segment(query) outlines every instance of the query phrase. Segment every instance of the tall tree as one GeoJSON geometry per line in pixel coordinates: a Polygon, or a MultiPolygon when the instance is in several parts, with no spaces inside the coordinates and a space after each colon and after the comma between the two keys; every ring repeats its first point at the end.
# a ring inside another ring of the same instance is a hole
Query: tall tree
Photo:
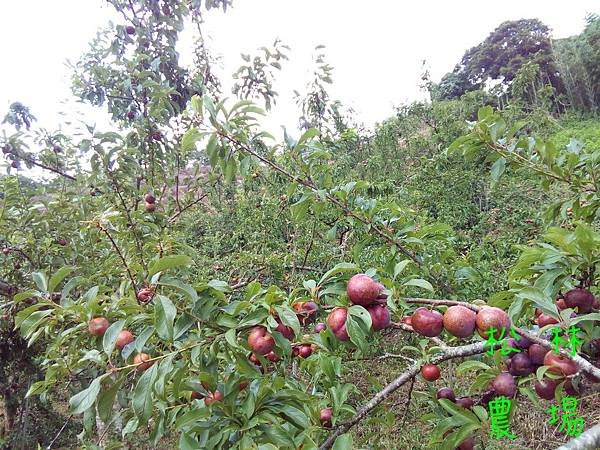
{"type": "Polygon", "coordinates": [[[483,42],[465,52],[461,60],[452,73],[445,75],[440,84],[440,97],[445,98],[457,97],[469,91],[494,81],[503,84],[505,91],[523,65],[529,62],[539,65],[542,81],[552,85],[557,92],[563,92],[563,87],[559,72],[553,57],[552,46],[549,28],[538,19],[522,19],[514,21],[507,21],[498,26],[483,42]]]}

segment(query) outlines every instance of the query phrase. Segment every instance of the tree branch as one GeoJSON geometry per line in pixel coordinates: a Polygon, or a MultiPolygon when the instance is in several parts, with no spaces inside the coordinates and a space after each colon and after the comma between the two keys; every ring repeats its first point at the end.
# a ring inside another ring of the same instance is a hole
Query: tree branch
{"type": "Polygon", "coordinates": [[[173,223],[183,212],[195,205],[199,203],[205,198],[206,198],[208,194],[206,193],[201,196],[192,202],[182,207],[180,207],[179,211],[169,218],[168,221],[169,224],[173,223]]]}
{"type": "MultiPolygon", "coordinates": [[[[466,307],[476,312],[477,312],[482,308],[467,302],[448,300],[427,299],[419,298],[406,298],[407,303],[412,303],[436,305],[447,305],[449,306],[458,305],[466,307]]],[[[565,357],[570,359],[577,363],[580,369],[600,379],[600,368],[596,367],[586,360],[577,354],[573,355],[568,351],[560,348],[559,353],[565,357]]],[[[513,327],[514,331],[520,335],[527,338],[531,341],[550,349],[554,349],[554,345],[549,341],[518,327],[513,327]]]]}
{"type": "Polygon", "coordinates": [[[44,164],[36,161],[32,159],[20,156],[18,157],[31,164],[57,174],[72,181],[76,181],[76,178],[68,174],[50,166],[44,164]]]}
{"type": "Polygon", "coordinates": [[[138,296],[138,292],[136,283],[133,275],[125,258],[120,249],[106,228],[99,224],[99,228],[104,232],[111,242],[113,247],[122,261],[131,281],[135,294],[136,299],[139,303],[138,296]]]}

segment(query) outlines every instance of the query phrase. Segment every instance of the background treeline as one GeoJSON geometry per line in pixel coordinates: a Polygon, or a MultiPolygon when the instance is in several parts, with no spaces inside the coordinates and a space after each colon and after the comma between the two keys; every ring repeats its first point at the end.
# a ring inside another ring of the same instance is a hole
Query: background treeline
{"type": "Polygon", "coordinates": [[[554,109],[560,111],[570,108],[584,112],[596,112],[600,105],[600,93],[598,89],[600,78],[600,18],[596,15],[589,15],[586,19],[586,27],[581,34],[562,39],[552,39],[549,28],[537,19],[524,19],[502,23],[480,44],[466,51],[461,60],[452,71],[443,76],[440,83],[431,85],[432,96],[436,99],[447,99],[458,98],[467,93],[484,87],[497,96],[499,104],[513,98],[534,106],[550,98],[554,109]]]}

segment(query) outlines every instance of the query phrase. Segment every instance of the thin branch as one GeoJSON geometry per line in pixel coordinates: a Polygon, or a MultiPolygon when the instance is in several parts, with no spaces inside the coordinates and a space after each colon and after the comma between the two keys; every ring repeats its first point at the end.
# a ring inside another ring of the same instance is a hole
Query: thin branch
{"type": "MultiPolygon", "coordinates": [[[[448,300],[427,299],[417,298],[408,298],[404,299],[409,303],[414,303],[436,305],[446,305],[450,306],[457,305],[463,306],[471,309],[477,313],[481,308],[477,306],[467,302],[448,300]]],[[[596,367],[586,360],[577,354],[573,355],[568,351],[560,348],[559,353],[565,357],[574,361],[578,365],[580,369],[600,379],[600,368],[596,367]]],[[[550,349],[554,349],[554,345],[549,341],[518,327],[513,326],[513,330],[518,334],[538,344],[550,349]]]]}
{"type": "Polygon", "coordinates": [[[60,430],[59,430],[57,434],[52,440],[46,448],[46,450],[50,450],[55,441],[57,440],[64,430],[71,419],[73,415],[69,415],[67,419],[64,423],[60,430]]]}
{"type": "Polygon", "coordinates": [[[414,386],[415,380],[415,378],[412,378],[411,381],[408,394],[407,397],[406,406],[401,424],[400,429],[404,428],[405,423],[407,419],[411,401],[412,399],[412,394],[414,386]]]}
{"type": "Polygon", "coordinates": [[[135,294],[136,300],[138,297],[138,292],[134,276],[133,275],[125,258],[120,249],[106,228],[99,224],[98,227],[104,232],[111,242],[113,247],[122,261],[131,281],[135,294]]]}
{"type": "Polygon", "coordinates": [[[60,170],[44,164],[29,158],[19,156],[19,158],[31,164],[57,174],[72,181],[76,181],[75,177],[64,172],[60,170]]]}
{"type": "Polygon", "coordinates": [[[107,170],[109,178],[112,182],[115,191],[120,201],[126,215],[129,227],[131,228],[131,232],[137,247],[141,263],[143,268],[147,271],[147,266],[144,259],[142,245],[138,237],[136,230],[136,223],[134,222],[126,203],[123,197],[118,183],[115,179],[113,173],[107,170]]]}
{"type": "Polygon", "coordinates": [[[418,304],[425,304],[441,306],[453,306],[457,305],[464,306],[476,312],[478,312],[480,308],[476,305],[470,303],[457,301],[454,300],[438,299],[412,298],[406,297],[401,298],[407,303],[418,304]]]}
{"type": "Polygon", "coordinates": [[[174,222],[180,215],[188,209],[197,204],[200,203],[203,199],[207,197],[208,193],[205,193],[200,197],[192,202],[184,206],[176,213],[168,219],[168,223],[170,224],[174,222]]]}

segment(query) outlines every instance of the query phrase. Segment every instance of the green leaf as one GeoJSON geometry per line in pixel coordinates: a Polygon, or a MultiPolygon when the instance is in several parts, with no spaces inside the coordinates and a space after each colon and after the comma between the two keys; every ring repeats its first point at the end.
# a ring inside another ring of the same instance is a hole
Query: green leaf
{"type": "Polygon", "coordinates": [[[203,448],[199,445],[198,441],[189,434],[185,433],[182,433],[180,437],[179,444],[179,449],[182,450],[200,450],[203,448]]]}
{"type": "Polygon", "coordinates": [[[300,325],[297,314],[289,307],[275,306],[275,309],[283,325],[287,326],[292,328],[297,337],[300,335],[300,325]]]}
{"type": "Polygon", "coordinates": [[[110,420],[114,413],[112,408],[117,394],[122,385],[124,380],[127,378],[123,375],[118,378],[109,388],[101,393],[98,399],[97,409],[100,417],[104,422],[108,422],[110,420]]]}
{"type": "Polygon", "coordinates": [[[600,313],[591,313],[583,315],[570,319],[570,324],[574,325],[580,322],[589,321],[600,321],[600,313]]]}
{"type": "Polygon", "coordinates": [[[128,434],[135,432],[139,426],[139,420],[138,418],[134,416],[129,420],[123,428],[122,432],[121,433],[123,437],[127,435],[128,434]]]}
{"type": "Polygon", "coordinates": [[[404,283],[404,286],[415,286],[423,288],[432,292],[434,291],[434,289],[432,285],[427,281],[423,279],[417,278],[419,279],[413,279],[408,281],[404,283]]]}
{"type": "Polygon", "coordinates": [[[478,114],[478,120],[481,121],[491,117],[493,114],[493,109],[491,106],[487,105],[480,108],[479,107],[478,114]]]}
{"type": "Polygon", "coordinates": [[[170,286],[175,288],[181,291],[186,294],[189,299],[195,304],[198,300],[198,296],[196,291],[194,287],[178,279],[167,277],[163,277],[158,284],[161,285],[170,286]]]}
{"type": "Polygon", "coordinates": [[[346,322],[346,328],[351,342],[357,346],[363,353],[366,353],[368,349],[367,340],[367,335],[369,331],[365,326],[361,317],[357,320],[354,315],[348,314],[346,322]]]}
{"type": "Polygon", "coordinates": [[[472,409],[481,422],[485,422],[489,419],[489,415],[487,411],[484,407],[479,405],[475,405],[472,409]]]}
{"type": "Polygon", "coordinates": [[[141,424],[145,424],[151,416],[153,411],[152,393],[154,385],[158,372],[158,365],[154,364],[142,374],[134,390],[132,403],[133,409],[141,424]]]}
{"type": "Polygon", "coordinates": [[[81,284],[86,280],[82,277],[77,276],[77,277],[72,278],[64,285],[62,290],[61,293],[61,305],[63,304],[68,297],[72,289],[81,284]]]}
{"type": "Polygon", "coordinates": [[[183,429],[188,425],[192,425],[202,420],[206,419],[210,417],[211,413],[209,408],[195,408],[187,411],[186,413],[179,417],[175,423],[176,429],[183,429]]]}
{"type": "Polygon", "coordinates": [[[301,147],[304,143],[317,136],[320,135],[320,131],[318,129],[314,128],[310,128],[302,134],[302,135],[299,139],[295,149],[301,147]]]}
{"type": "Polygon", "coordinates": [[[124,326],[125,320],[120,320],[110,325],[106,331],[103,337],[103,348],[106,354],[110,356],[114,349],[117,337],[122,330],[124,326]]]}
{"type": "Polygon", "coordinates": [[[477,416],[473,413],[464,408],[459,407],[454,403],[447,399],[441,399],[438,400],[441,406],[447,411],[454,416],[461,417],[464,421],[464,423],[471,423],[478,424],[479,422],[477,416]]]}
{"type": "Polygon", "coordinates": [[[539,289],[531,287],[526,287],[521,289],[517,296],[524,299],[533,301],[536,305],[539,308],[546,314],[550,315],[554,317],[558,317],[558,311],[557,307],[555,303],[549,296],[539,289]]]}
{"type": "Polygon", "coordinates": [[[483,427],[477,423],[471,423],[465,425],[461,427],[456,431],[449,434],[444,440],[442,446],[442,450],[453,450],[457,448],[462,442],[471,436],[474,432],[483,427]]]}
{"type": "Polygon", "coordinates": [[[503,157],[501,157],[495,161],[491,168],[491,176],[493,183],[497,182],[504,172],[505,171],[506,163],[506,159],[503,157]]]}
{"type": "Polygon", "coordinates": [[[48,284],[47,279],[45,273],[41,272],[32,272],[32,277],[38,289],[43,292],[48,292],[48,284]]]}
{"type": "Polygon", "coordinates": [[[53,310],[44,310],[40,311],[36,311],[32,313],[21,322],[18,325],[16,321],[14,325],[19,326],[22,335],[27,339],[35,332],[37,328],[42,322],[45,318],[53,313],[53,310]]]}
{"type": "Polygon", "coordinates": [[[207,285],[213,289],[214,289],[220,292],[227,293],[231,291],[231,287],[229,286],[227,282],[220,280],[213,279],[208,282],[207,285]]]}
{"type": "Polygon", "coordinates": [[[70,398],[69,403],[70,412],[73,414],[81,414],[93,405],[100,391],[101,386],[101,382],[108,374],[103,374],[93,380],[87,388],[70,398]]]}
{"type": "Polygon", "coordinates": [[[410,259],[406,259],[397,263],[394,268],[393,280],[394,279],[395,280],[400,273],[406,268],[406,266],[412,262],[410,259]]]}
{"type": "Polygon", "coordinates": [[[181,266],[190,265],[194,261],[189,256],[185,255],[167,255],[154,262],[149,268],[149,275],[151,276],[159,272],[181,266]]]}
{"type": "Polygon", "coordinates": [[[28,291],[23,291],[16,294],[13,297],[14,302],[17,303],[30,298],[35,297],[40,297],[41,295],[38,291],[34,290],[26,290],[28,291]]]}
{"type": "Polygon", "coordinates": [[[193,127],[186,131],[186,133],[182,136],[181,143],[181,150],[184,155],[191,151],[195,149],[195,145],[198,140],[202,137],[202,135],[197,128],[193,127]]]}
{"type": "Polygon", "coordinates": [[[305,413],[301,410],[293,406],[289,405],[285,405],[279,408],[278,413],[286,417],[290,423],[302,430],[307,429],[310,425],[308,418],[305,413]]]}
{"type": "Polygon", "coordinates": [[[457,367],[455,371],[457,376],[463,376],[466,372],[470,371],[485,370],[489,370],[490,366],[480,361],[474,360],[467,360],[462,363],[457,367]]]}
{"type": "Polygon", "coordinates": [[[34,395],[38,395],[46,390],[47,386],[46,387],[46,382],[45,380],[41,380],[34,383],[30,386],[25,396],[27,398],[34,395]]]}
{"type": "Polygon", "coordinates": [[[231,157],[226,161],[225,166],[224,173],[225,181],[229,183],[233,181],[237,175],[238,169],[237,159],[235,157],[231,157]]]}
{"type": "Polygon", "coordinates": [[[353,439],[351,434],[347,433],[338,437],[335,442],[332,448],[332,450],[352,450],[353,448],[353,439]]]}
{"type": "Polygon", "coordinates": [[[161,295],[157,295],[154,302],[155,307],[154,310],[154,323],[157,333],[160,338],[169,342],[173,341],[173,324],[177,312],[175,306],[169,298],[161,295]]]}
{"type": "Polygon", "coordinates": [[[342,262],[337,264],[331,269],[324,274],[319,281],[317,285],[322,285],[327,279],[336,274],[344,272],[354,271],[358,270],[358,265],[351,263],[346,263],[342,262]]]}
{"type": "Polygon", "coordinates": [[[362,321],[364,325],[363,329],[370,330],[372,325],[372,320],[370,315],[368,311],[363,307],[359,305],[352,305],[348,310],[348,314],[357,318],[357,319],[362,321]]]}
{"type": "Polygon", "coordinates": [[[190,102],[193,109],[196,113],[201,114],[203,109],[203,97],[202,97],[198,95],[194,95],[191,99],[190,102]]]}
{"type": "Polygon", "coordinates": [[[74,267],[64,266],[55,272],[50,279],[48,286],[48,292],[54,292],[55,289],[64,279],[67,276],[75,269],[74,267]]]}

